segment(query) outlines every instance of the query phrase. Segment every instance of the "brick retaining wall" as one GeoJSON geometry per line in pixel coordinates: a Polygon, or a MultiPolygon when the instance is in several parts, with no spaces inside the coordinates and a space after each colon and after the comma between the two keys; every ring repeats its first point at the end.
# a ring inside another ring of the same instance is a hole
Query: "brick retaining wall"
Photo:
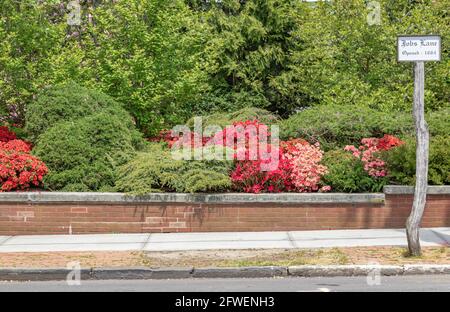
{"type": "MultiPolygon", "coordinates": [[[[119,194],[17,193],[0,193],[0,235],[91,233],[146,232],[192,232],[314,230],[376,228],[403,228],[410,211],[413,197],[411,188],[402,187],[387,187],[384,194],[267,194],[260,195],[240,194],[189,195],[183,194],[152,194],[147,197],[125,197],[119,194]]],[[[450,187],[430,188],[422,227],[450,227],[450,187]]]]}

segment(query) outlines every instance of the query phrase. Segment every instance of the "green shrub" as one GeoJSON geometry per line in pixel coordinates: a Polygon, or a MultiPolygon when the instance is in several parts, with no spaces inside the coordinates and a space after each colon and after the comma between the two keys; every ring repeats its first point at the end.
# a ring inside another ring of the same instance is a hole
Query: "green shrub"
{"type": "MultiPolygon", "coordinates": [[[[329,150],[349,145],[359,145],[361,138],[372,137],[381,137],[385,134],[395,135],[401,138],[414,135],[414,123],[411,113],[393,112],[390,113],[382,112],[363,106],[344,106],[320,105],[300,112],[287,119],[280,122],[280,135],[282,139],[293,138],[303,138],[311,142],[319,141],[325,150],[329,150]]],[[[439,135],[448,133],[448,129],[450,122],[450,114],[447,108],[427,115],[431,136],[439,135]]]]}
{"type": "Polygon", "coordinates": [[[191,104],[192,115],[208,115],[220,112],[229,112],[236,111],[247,108],[252,108],[267,109],[270,105],[270,103],[264,95],[252,92],[247,92],[243,90],[237,92],[226,89],[224,90],[219,89],[203,94],[201,100],[198,101],[195,106],[191,104]]]}
{"type": "Polygon", "coordinates": [[[141,136],[134,128],[130,115],[111,114],[108,109],[77,120],[61,122],[50,128],[41,135],[33,152],[45,162],[50,171],[44,181],[45,186],[52,190],[75,191],[100,191],[109,190],[114,186],[116,178],[115,168],[124,163],[132,157],[136,148],[140,148],[144,145],[141,136]]]}
{"type": "Polygon", "coordinates": [[[324,176],[322,180],[325,185],[331,186],[333,192],[347,192],[351,193],[358,192],[379,192],[387,182],[387,178],[374,178],[368,175],[368,174],[364,169],[364,164],[350,153],[342,150],[334,150],[325,153],[322,163],[328,168],[328,173],[324,176]]]}
{"type": "Polygon", "coordinates": [[[223,191],[231,187],[231,181],[229,175],[232,162],[228,161],[210,160],[197,161],[193,160],[174,160],[170,151],[164,148],[162,144],[156,144],[152,143],[145,152],[140,152],[130,161],[126,164],[120,167],[118,171],[119,175],[116,185],[116,190],[136,194],[144,194],[152,192],[174,191],[179,192],[187,192],[191,193],[213,191],[223,191]]]}
{"type": "MultiPolygon", "coordinates": [[[[250,120],[257,120],[268,125],[272,124],[278,121],[278,116],[264,109],[252,107],[247,107],[236,111],[228,113],[224,112],[220,112],[211,114],[212,115],[203,116],[203,126],[213,125],[217,125],[223,127],[231,125],[235,122],[250,120]]],[[[186,124],[191,127],[194,125],[194,118],[191,118],[186,124]]]]}
{"type": "Polygon", "coordinates": [[[450,106],[449,108],[445,108],[435,111],[431,112],[426,116],[426,120],[428,123],[431,137],[440,136],[446,136],[450,134],[450,106]]]}
{"type": "Polygon", "coordinates": [[[38,137],[50,127],[61,121],[69,121],[84,117],[106,108],[113,111],[120,110],[120,104],[110,97],[98,91],[85,88],[72,82],[54,86],[45,90],[39,94],[36,100],[29,104],[26,114],[26,130],[29,134],[30,139],[35,143],[38,137]]]}
{"type": "MultiPolygon", "coordinates": [[[[405,144],[384,153],[383,156],[388,165],[388,171],[390,182],[396,184],[414,185],[415,181],[416,155],[416,146],[414,138],[410,138],[405,140],[405,144]]],[[[429,166],[428,183],[432,185],[450,185],[450,135],[445,136],[441,135],[430,138],[429,166]]]]}

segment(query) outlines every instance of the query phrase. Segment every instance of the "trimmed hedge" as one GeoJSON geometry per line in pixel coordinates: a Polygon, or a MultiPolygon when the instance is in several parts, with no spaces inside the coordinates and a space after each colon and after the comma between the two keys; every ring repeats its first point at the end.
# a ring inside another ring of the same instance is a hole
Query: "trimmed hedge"
{"type": "MultiPolygon", "coordinates": [[[[347,145],[358,144],[363,138],[372,137],[381,137],[385,134],[397,136],[401,138],[411,136],[415,134],[413,118],[411,113],[399,112],[388,113],[375,110],[368,107],[358,106],[350,106],[323,105],[311,108],[300,112],[280,122],[280,135],[282,139],[295,138],[302,138],[312,142],[319,141],[325,150],[329,150],[339,148],[347,145]]],[[[450,123],[450,109],[443,109],[440,111],[433,112],[427,115],[431,136],[447,134],[450,123]]]]}
{"type": "MultiPolygon", "coordinates": [[[[102,92],[83,87],[73,82],[53,86],[43,91],[38,95],[36,100],[31,103],[27,108],[26,117],[26,130],[29,134],[29,138],[35,143],[39,136],[52,126],[61,121],[70,121],[85,117],[104,109],[109,109],[121,113],[121,104],[102,92]]],[[[122,114],[127,114],[124,110],[122,114]]]]}
{"type": "MultiPolygon", "coordinates": [[[[388,169],[390,182],[395,184],[414,185],[415,181],[416,159],[416,144],[414,138],[409,138],[405,140],[405,144],[389,151],[383,154],[385,160],[388,165],[388,169]]],[[[430,138],[429,166],[428,183],[432,185],[450,185],[450,136],[439,135],[430,138]]]]}
{"type": "MultiPolygon", "coordinates": [[[[263,123],[268,125],[276,123],[279,119],[278,116],[264,109],[253,107],[248,107],[241,109],[234,112],[222,112],[214,113],[210,115],[202,116],[203,126],[213,125],[217,125],[221,127],[225,127],[231,125],[236,122],[243,122],[249,120],[257,120],[263,123]]],[[[190,118],[186,124],[191,128],[194,124],[194,118],[190,118]]]]}
{"type": "Polygon", "coordinates": [[[114,187],[116,178],[116,168],[131,158],[136,148],[141,148],[144,144],[140,134],[135,130],[129,115],[123,112],[119,115],[113,114],[108,110],[104,110],[83,118],[73,121],[60,122],[41,135],[33,152],[45,162],[50,171],[44,180],[45,186],[51,190],[74,191],[109,191],[114,187]]]}

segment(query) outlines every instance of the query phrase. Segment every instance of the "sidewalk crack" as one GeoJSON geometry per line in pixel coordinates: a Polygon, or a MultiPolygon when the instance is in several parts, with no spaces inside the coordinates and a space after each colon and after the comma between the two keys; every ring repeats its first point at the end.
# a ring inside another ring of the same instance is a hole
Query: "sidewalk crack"
{"type": "Polygon", "coordinates": [[[294,248],[298,248],[298,245],[297,245],[295,240],[292,235],[291,232],[286,232],[287,234],[288,239],[291,244],[293,247],[294,248]]]}
{"type": "Polygon", "coordinates": [[[447,239],[444,235],[439,232],[436,231],[432,229],[430,229],[433,234],[441,240],[443,244],[441,245],[448,246],[450,245],[450,241],[447,241],[447,239]]]}
{"type": "Polygon", "coordinates": [[[143,244],[141,248],[141,251],[145,251],[145,249],[149,243],[150,241],[150,239],[152,235],[152,233],[149,233],[147,238],[145,242],[143,244]]]}
{"type": "Polygon", "coordinates": [[[2,245],[14,237],[15,236],[9,236],[4,239],[5,240],[0,241],[0,245],[2,245]]]}

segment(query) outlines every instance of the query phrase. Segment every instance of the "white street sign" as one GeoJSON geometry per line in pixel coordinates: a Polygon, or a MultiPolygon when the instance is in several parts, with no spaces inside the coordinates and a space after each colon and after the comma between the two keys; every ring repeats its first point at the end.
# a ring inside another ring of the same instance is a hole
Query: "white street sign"
{"type": "Polygon", "coordinates": [[[407,62],[430,61],[441,61],[441,37],[433,35],[428,35],[426,36],[399,36],[397,41],[398,53],[398,62],[407,62]]]}

